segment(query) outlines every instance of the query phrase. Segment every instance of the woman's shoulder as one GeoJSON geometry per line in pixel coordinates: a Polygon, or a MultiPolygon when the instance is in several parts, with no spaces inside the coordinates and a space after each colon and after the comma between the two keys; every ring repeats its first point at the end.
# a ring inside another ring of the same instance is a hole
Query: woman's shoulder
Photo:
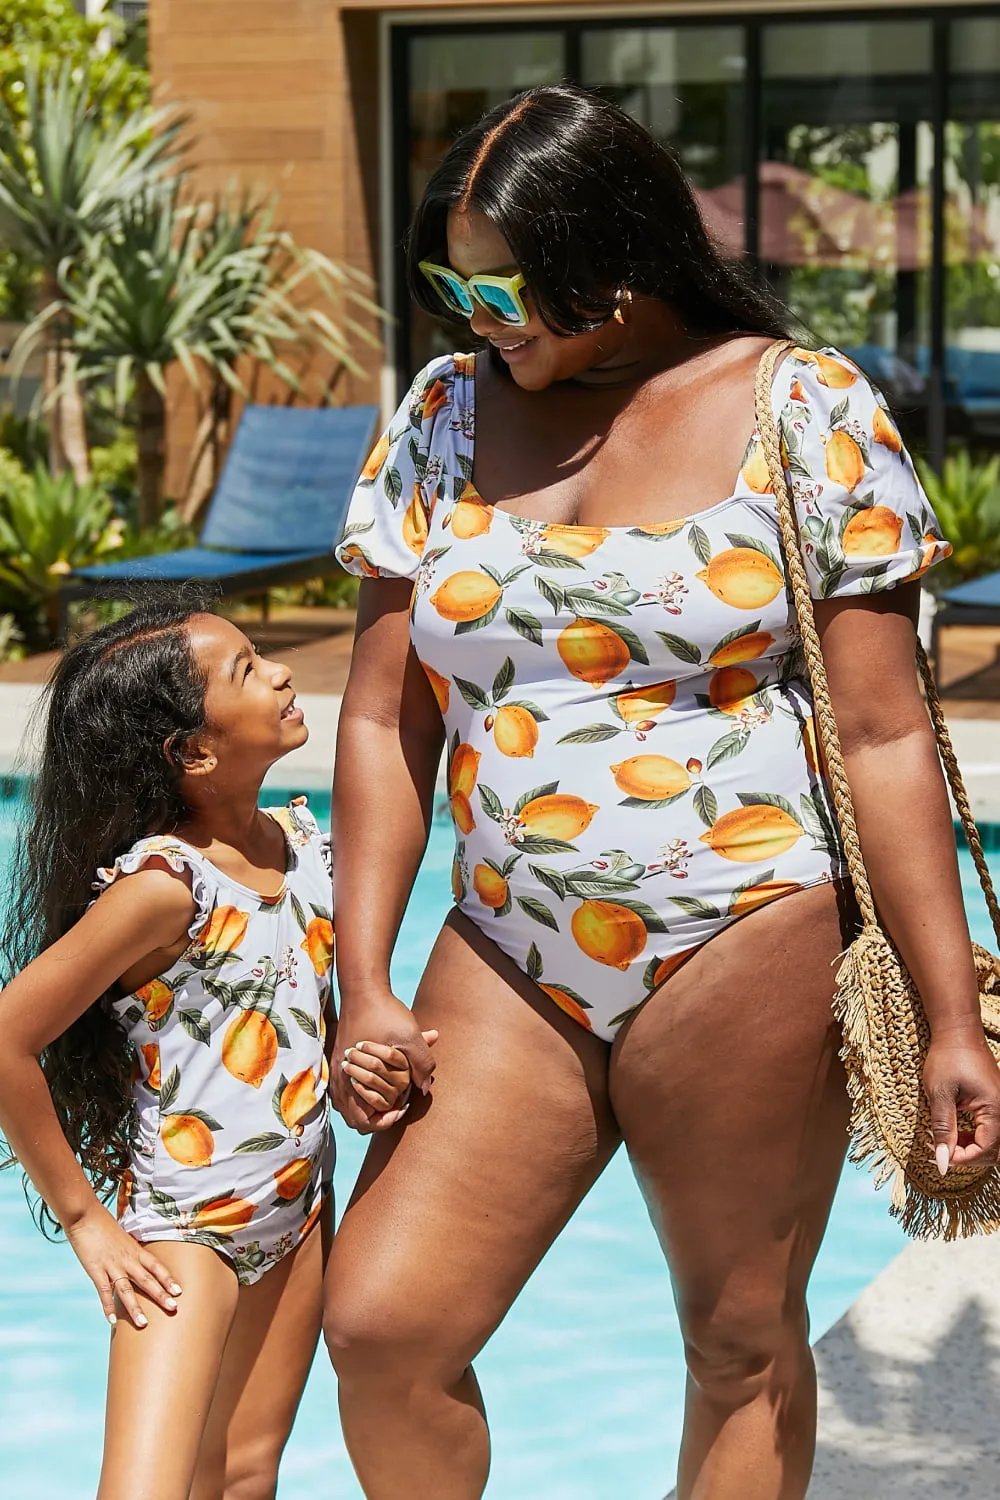
{"type": "Polygon", "coordinates": [[[421,423],[433,420],[441,408],[461,394],[466,383],[474,379],[476,355],[455,352],[433,358],[415,374],[405,402],[411,419],[421,423]]]}

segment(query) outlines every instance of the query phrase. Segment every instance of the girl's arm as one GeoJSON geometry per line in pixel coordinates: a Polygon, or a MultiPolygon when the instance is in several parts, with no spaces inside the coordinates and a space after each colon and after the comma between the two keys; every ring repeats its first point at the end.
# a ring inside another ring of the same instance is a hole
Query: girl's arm
{"type": "MultiPolygon", "coordinates": [[[[391,993],[389,974],[391,953],[427,840],[432,815],[434,787],[444,739],[442,720],[430,686],[410,644],[408,614],[413,585],[408,580],[380,579],[361,583],[356,643],[339,725],[333,804],[334,848],[336,852],[337,962],[340,1001],[337,1058],[343,1060],[345,1049],[365,1040],[399,1048],[408,1058],[414,1083],[426,1093],[433,1073],[433,1055],[409,1009],[391,993]]],[[[395,1118],[373,1118],[356,1095],[344,1070],[334,1065],[331,1082],[335,1105],[350,1125],[359,1130],[386,1128],[395,1118]]]]}
{"type": "Polygon", "coordinates": [[[933,730],[919,689],[914,664],[914,627],[919,605],[919,585],[907,584],[874,595],[816,603],[815,608],[863,854],[878,910],[920,992],[933,1035],[923,1080],[931,1106],[936,1158],[943,1173],[949,1164],[996,1158],[1000,1138],[1000,1074],[987,1047],[981,1025],[978,988],[962,897],[951,811],[933,730]],[[974,1143],[958,1144],[956,1109],[971,1110],[977,1121],[974,1143]]]}
{"type": "Polygon", "coordinates": [[[188,884],[164,866],[149,865],[112,885],[69,932],[26,967],[0,994],[0,1129],[32,1182],[59,1223],[97,1289],[106,1315],[113,1324],[115,1295],[136,1324],[145,1324],[133,1286],[170,1312],[180,1290],[171,1274],[153,1255],[126,1233],[99,1200],[65,1137],[39,1062],[39,1055],[130,967],[160,949],[174,945],[184,937],[196,909],[188,884]]]}

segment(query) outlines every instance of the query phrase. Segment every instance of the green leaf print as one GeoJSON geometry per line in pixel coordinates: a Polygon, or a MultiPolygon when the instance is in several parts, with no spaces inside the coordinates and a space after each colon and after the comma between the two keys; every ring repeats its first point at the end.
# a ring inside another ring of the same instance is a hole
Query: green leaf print
{"type": "Polygon", "coordinates": [[[639,889],[637,881],[614,876],[601,876],[593,873],[588,875],[571,872],[566,877],[566,894],[586,899],[593,899],[624,894],[639,889]]]}
{"type": "Polygon", "coordinates": [[[644,971],[642,982],[645,989],[651,991],[655,986],[655,976],[660,965],[663,961],[662,957],[658,955],[654,955],[647,965],[644,971]]]}
{"type": "Polygon", "coordinates": [[[617,725],[597,723],[579,728],[562,736],[557,740],[557,744],[596,744],[615,738],[625,731],[621,724],[617,725]]]}
{"type": "MultiPolygon", "coordinates": [[[[861,578],[859,587],[862,593],[870,594],[882,591],[886,586],[886,578],[888,570],[887,566],[880,570],[870,569],[861,578]]],[[[910,572],[917,572],[922,560],[922,554],[918,552],[912,556],[910,572]]]]}
{"type": "Polygon", "coordinates": [[[528,804],[543,797],[552,795],[558,791],[559,784],[558,780],[534,787],[518,798],[512,810],[515,815],[519,815],[528,804]]]}
{"type": "Polygon", "coordinates": [[[453,680],[465,702],[473,709],[482,712],[488,711],[492,706],[489,696],[477,685],[456,675],[453,680]]]}
{"type": "Polygon", "coordinates": [[[570,852],[578,852],[577,846],[567,841],[533,834],[524,834],[517,839],[517,847],[525,853],[540,854],[554,854],[570,852]]]}
{"type": "Polygon", "coordinates": [[[712,554],[710,541],[708,535],[700,526],[693,522],[690,527],[688,535],[688,541],[696,557],[703,567],[710,563],[712,554]]]}
{"type": "Polygon", "coordinates": [[[473,479],[473,460],[466,454],[460,452],[455,455],[457,463],[465,481],[471,484],[473,479]]]}
{"type": "Polygon", "coordinates": [[[521,637],[538,646],[542,646],[542,632],[540,623],[532,612],[523,609],[507,608],[505,612],[505,617],[508,623],[521,637]]]}
{"type": "Polygon", "coordinates": [[[533,941],[530,946],[526,960],[525,972],[530,979],[537,981],[543,973],[543,962],[541,953],[533,941]]]}
{"type": "Polygon", "coordinates": [[[687,915],[694,918],[717,921],[721,919],[721,914],[717,907],[706,901],[692,897],[670,897],[671,903],[676,906],[687,915]]]}
{"type": "Polygon", "coordinates": [[[755,874],[744,881],[731,892],[727,914],[731,917],[739,897],[758,886],[762,886],[773,880],[775,872],[773,868],[761,874],[755,874]]]}
{"type": "Polygon", "coordinates": [[[524,913],[535,921],[554,931],[559,932],[558,923],[554,915],[546,905],[536,898],[517,897],[517,904],[524,913]]]}
{"type": "Polygon", "coordinates": [[[170,1113],[179,1091],[180,1083],[180,1072],[179,1067],[175,1065],[161,1084],[159,1107],[161,1115],[170,1113]]]}
{"type": "Polygon", "coordinates": [[[139,1003],[127,1006],[121,1013],[122,1019],[132,1025],[138,1024],[143,1018],[145,1014],[144,1007],[139,1003]]]}
{"type": "Polygon", "coordinates": [[[268,1132],[247,1139],[233,1148],[233,1154],[255,1154],[268,1152],[277,1149],[287,1143],[287,1135],[268,1132]]]}
{"type": "Polygon", "coordinates": [[[756,551],[768,558],[780,573],[782,570],[782,563],[777,554],[761,538],[746,534],[732,534],[726,533],[727,539],[733,548],[744,548],[756,551]]]}
{"type": "Polygon", "coordinates": [[[481,783],[478,786],[479,797],[484,813],[493,821],[502,822],[504,815],[503,807],[497,794],[489,787],[481,783]]]}
{"type": "Polygon", "coordinates": [[[579,616],[586,617],[595,613],[616,617],[628,616],[631,612],[628,607],[609,594],[601,593],[590,587],[570,587],[562,591],[564,606],[579,616]]]}
{"type": "Polygon", "coordinates": [[[669,797],[658,799],[648,799],[629,796],[621,800],[618,805],[623,807],[656,810],[668,807],[688,795],[689,787],[669,797]]]}
{"type": "Polygon", "coordinates": [[[329,907],[318,904],[314,902],[310,902],[310,907],[315,917],[319,919],[332,922],[332,913],[329,907]]]}
{"type": "Polygon", "coordinates": [[[627,647],[632,660],[644,665],[649,665],[648,655],[640,639],[630,628],[617,624],[610,628],[614,631],[627,647]]]}
{"type": "Polygon", "coordinates": [[[504,583],[503,576],[495,567],[488,563],[480,563],[480,567],[481,571],[488,575],[498,586],[503,587],[504,583]]]}
{"type": "Polygon", "coordinates": [[[427,475],[429,455],[421,449],[415,438],[411,437],[409,443],[409,450],[415,479],[418,484],[422,484],[427,475]]]}
{"type": "Polygon", "coordinates": [[[913,540],[918,546],[922,544],[924,532],[926,528],[922,528],[920,520],[911,512],[906,512],[906,520],[913,540]]]}
{"type": "Polygon", "coordinates": [[[388,464],[383,471],[383,485],[385,493],[394,509],[397,507],[403,488],[402,478],[398,469],[388,464]]]}
{"type": "Polygon", "coordinates": [[[801,823],[817,848],[835,857],[840,853],[839,839],[823,796],[819,788],[814,786],[809,793],[800,794],[801,823]]]}
{"type": "Polygon", "coordinates": [[[702,659],[700,650],[695,644],[675,634],[657,630],[656,634],[669,651],[680,660],[693,665],[701,665],[702,659]]]}
{"type": "Polygon", "coordinates": [[[303,1032],[311,1038],[319,1038],[319,1028],[314,1018],[307,1012],[297,1007],[289,1007],[289,1013],[303,1032]]]}
{"type": "Polygon", "coordinates": [[[540,574],[536,574],[535,583],[537,590],[557,615],[565,610],[564,596],[561,587],[540,574]]]}
{"type": "Polygon", "coordinates": [[[717,819],[718,813],[718,807],[717,798],[710,788],[701,784],[695,791],[693,802],[696,813],[706,827],[711,828],[717,819]]]}
{"type": "Polygon", "coordinates": [[[183,1028],[192,1039],[209,1046],[211,1039],[211,1029],[209,1024],[198,1010],[185,1009],[178,1012],[178,1018],[183,1028]]]}
{"type": "Polygon", "coordinates": [[[289,890],[290,903],[296,922],[303,934],[307,931],[308,924],[305,913],[299,900],[293,891],[289,890]]]}
{"type": "Polygon", "coordinates": [[[565,877],[560,872],[538,864],[529,864],[528,868],[537,881],[558,896],[560,900],[565,900],[566,894],[565,877]]]}
{"type": "Polygon", "coordinates": [[[849,398],[846,396],[831,409],[829,417],[830,428],[833,429],[844,423],[849,414],[850,406],[849,398]]]}
{"type": "Polygon", "coordinates": [[[462,635],[475,632],[485,628],[491,623],[499,611],[501,601],[499,598],[485,614],[474,619],[459,622],[455,627],[455,635],[462,635]]]}
{"type": "Polygon", "coordinates": [[[499,703],[514,683],[516,673],[514,663],[508,655],[495,677],[492,687],[492,694],[494,703],[499,703]]]}
{"type": "Polygon", "coordinates": [[[736,794],[742,806],[767,805],[777,807],[798,823],[796,813],[790,801],[779,794],[749,792],[736,794]]]}
{"type": "Polygon", "coordinates": [[[569,986],[564,984],[551,984],[548,987],[571,1000],[585,1010],[593,1008],[591,1003],[587,1001],[569,986]]]}
{"type": "MultiPolygon", "coordinates": [[[[649,531],[639,527],[628,528],[628,533],[629,536],[653,542],[663,542],[668,540],[677,534],[676,530],[672,532],[664,531],[649,531]]],[[[678,526],[677,530],[682,529],[678,526]]]]}
{"type": "Polygon", "coordinates": [[[531,563],[525,563],[516,566],[511,569],[498,580],[501,584],[504,589],[530,569],[531,563]]]}
{"type": "Polygon", "coordinates": [[[811,469],[801,456],[800,452],[788,450],[788,471],[793,476],[809,480],[813,478],[811,469]]]}
{"type": "Polygon", "coordinates": [[[231,984],[225,981],[213,978],[209,976],[203,980],[203,987],[207,993],[220,1002],[224,1009],[228,1009],[237,1003],[231,984]]]}
{"type": "Polygon", "coordinates": [[[158,1189],[152,1188],[150,1192],[150,1206],[154,1212],[163,1217],[176,1219],[179,1215],[179,1208],[174,1198],[158,1189]]]}
{"type": "Polygon", "coordinates": [[[643,1000],[627,1008],[611,1018],[607,1025],[610,1027],[617,1027],[624,1023],[639,1011],[646,1002],[643,1000]]]}
{"type": "Polygon", "coordinates": [[[375,524],[373,520],[352,523],[345,528],[342,539],[344,541],[351,537],[363,534],[373,529],[375,524]]]}
{"type": "Polygon", "coordinates": [[[507,699],[507,706],[516,707],[522,707],[532,715],[538,723],[549,722],[549,716],[542,711],[539,707],[530,700],[514,699],[507,699]]]}
{"type": "Polygon", "coordinates": [[[640,917],[649,933],[664,933],[668,931],[666,924],[660,916],[647,904],[630,898],[618,897],[616,903],[640,917]]]}
{"type": "Polygon", "coordinates": [[[532,560],[535,564],[544,566],[548,568],[585,571],[583,563],[576,558],[548,547],[544,547],[532,554],[532,560]]]}
{"type": "Polygon", "coordinates": [[[501,866],[497,867],[500,875],[507,880],[517,865],[521,857],[519,853],[515,852],[507,857],[501,866]]]}
{"type": "MultiPolygon", "coordinates": [[[[174,1111],[174,1113],[183,1113],[184,1117],[189,1117],[199,1121],[211,1131],[219,1131],[223,1129],[222,1123],[206,1112],[195,1107],[191,1107],[180,1111],[174,1111]]],[[[160,1109],[161,1117],[164,1112],[161,1098],[161,1105],[160,1109]]]]}
{"type": "Polygon", "coordinates": [[[282,1073],[272,1094],[271,1100],[272,1110],[280,1125],[285,1128],[285,1122],[281,1112],[281,1098],[284,1091],[288,1084],[288,1078],[282,1073]]]}
{"type": "Polygon", "coordinates": [[[711,747],[708,752],[706,763],[708,770],[712,770],[718,765],[735,758],[745,750],[749,742],[749,733],[741,729],[735,729],[719,738],[711,747]]]}

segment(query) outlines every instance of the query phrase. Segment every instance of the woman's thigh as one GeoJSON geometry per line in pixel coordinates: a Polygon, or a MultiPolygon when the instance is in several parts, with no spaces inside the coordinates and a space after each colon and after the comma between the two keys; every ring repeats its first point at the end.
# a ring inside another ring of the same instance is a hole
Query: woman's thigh
{"type": "Polygon", "coordinates": [[[234,1494],[241,1500],[263,1500],[272,1495],[279,1461],[292,1426],[318,1341],[322,1318],[323,1276],[332,1237],[332,1194],[318,1223],[301,1244],[253,1285],[241,1288],[201,1448],[196,1477],[189,1500],[219,1500],[234,1494]]]}
{"type": "Polygon", "coordinates": [[[612,1156],[619,1139],[607,1099],[608,1048],[562,1014],[475,926],[455,912],[437,939],[413,1009],[425,1029],[438,1028],[436,1081],[430,1099],[414,1102],[404,1129],[374,1138],[334,1244],[327,1275],[327,1336],[337,1365],[354,1345],[384,1352],[387,1366],[399,1373],[398,1353],[407,1347],[419,1362],[461,1372],[501,1320],[528,1276],[612,1156]]]}
{"type": "Polygon", "coordinates": [[[238,1285],[235,1273],[215,1251],[202,1245],[158,1241],[154,1251],[185,1289],[172,1316],[143,1298],[148,1325],[138,1330],[122,1314],[113,1332],[109,1372],[104,1455],[98,1500],[187,1500],[202,1438],[237,1303],[238,1285]]]}
{"type": "Polygon", "coordinates": [[[615,1042],[611,1068],[611,1098],[649,1211],[669,1261],[691,1361],[761,1356],[801,1314],[805,1287],[827,1220],[847,1144],[848,1106],[838,1051],[840,1034],[831,1012],[836,958],[849,941],[851,916],[841,892],[827,885],[786,898],[737,923],[707,945],[650,1000],[615,1042]]]}

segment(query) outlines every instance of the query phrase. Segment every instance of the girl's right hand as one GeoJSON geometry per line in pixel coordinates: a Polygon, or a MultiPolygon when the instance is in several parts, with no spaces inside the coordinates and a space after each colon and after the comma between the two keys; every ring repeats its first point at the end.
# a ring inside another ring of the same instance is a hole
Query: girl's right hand
{"type": "Polygon", "coordinates": [[[117,1321],[115,1310],[116,1297],[136,1328],[144,1328],[148,1321],[141,1309],[136,1293],[136,1288],[170,1315],[176,1311],[176,1298],[183,1291],[171,1272],[146,1248],[125,1231],[103,1206],[98,1206],[65,1232],[66,1236],[81,1264],[95,1285],[107,1320],[113,1327],[117,1321]]]}
{"type": "Polygon", "coordinates": [[[344,1070],[345,1055],[365,1041],[396,1049],[406,1057],[413,1085],[426,1095],[433,1080],[434,1060],[430,1045],[438,1039],[435,1032],[422,1032],[411,1011],[389,991],[376,998],[367,997],[353,1005],[342,996],[342,1007],[337,1027],[335,1063],[331,1070],[331,1089],[334,1105],[349,1126],[362,1133],[390,1129],[402,1117],[399,1107],[381,1113],[359,1098],[348,1071],[344,1070]]]}

